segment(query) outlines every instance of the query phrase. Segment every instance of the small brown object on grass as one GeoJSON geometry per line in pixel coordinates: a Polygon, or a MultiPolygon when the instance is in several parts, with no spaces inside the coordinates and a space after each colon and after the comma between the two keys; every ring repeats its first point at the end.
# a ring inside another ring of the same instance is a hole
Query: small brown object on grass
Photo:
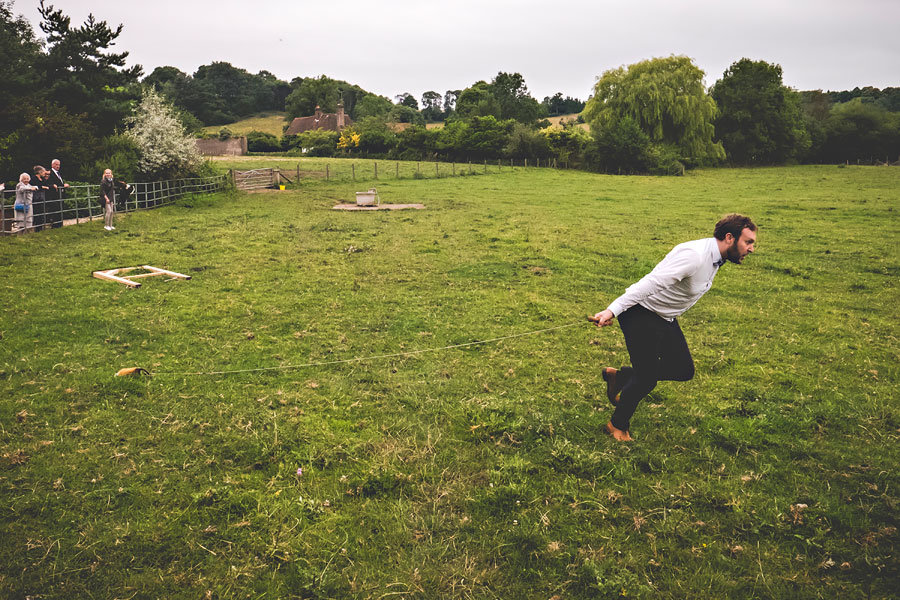
{"type": "Polygon", "coordinates": [[[149,371],[141,367],[130,367],[128,368],[123,368],[118,371],[117,370],[116,377],[127,376],[137,376],[142,373],[150,375],[149,371]]]}

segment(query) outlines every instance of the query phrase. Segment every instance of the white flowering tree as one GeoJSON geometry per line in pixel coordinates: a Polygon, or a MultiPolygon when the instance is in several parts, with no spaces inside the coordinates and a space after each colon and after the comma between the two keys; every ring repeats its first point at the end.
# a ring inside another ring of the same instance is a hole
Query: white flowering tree
{"type": "Polygon", "coordinates": [[[126,122],[129,127],[125,134],[138,147],[140,155],[138,170],[147,176],[162,177],[184,176],[201,164],[202,160],[194,139],[187,134],[174,109],[153,88],[146,88],[143,92],[142,99],[126,122]]]}

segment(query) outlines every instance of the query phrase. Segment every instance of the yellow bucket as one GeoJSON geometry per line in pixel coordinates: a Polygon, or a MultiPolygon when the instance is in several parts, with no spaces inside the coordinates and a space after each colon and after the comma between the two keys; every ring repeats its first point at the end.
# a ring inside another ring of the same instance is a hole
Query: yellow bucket
{"type": "Polygon", "coordinates": [[[284,191],[285,189],[285,185],[279,185],[279,190],[284,191]]]}

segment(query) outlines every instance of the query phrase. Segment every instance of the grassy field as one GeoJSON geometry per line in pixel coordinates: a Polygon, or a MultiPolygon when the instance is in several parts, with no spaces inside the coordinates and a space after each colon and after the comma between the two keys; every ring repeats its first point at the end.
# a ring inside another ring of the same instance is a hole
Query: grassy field
{"type": "Polygon", "coordinates": [[[330,210],[360,187],[353,183],[308,179],[293,191],[190,198],[170,208],[121,216],[112,234],[99,222],[0,241],[0,598],[897,598],[900,407],[898,403],[900,228],[896,168],[799,168],[697,171],[681,178],[618,177],[535,169],[453,178],[384,181],[378,185],[383,203],[424,203],[425,211],[348,213],[330,210]],[[707,236],[718,217],[731,210],[750,213],[760,226],[758,250],[741,266],[725,265],[710,292],[680,320],[698,367],[693,382],[661,384],[633,418],[634,444],[618,445],[600,433],[609,416],[599,368],[628,361],[619,328],[595,329],[584,321],[649,269],[677,242],[707,236]],[[193,275],[189,282],[148,278],[138,291],[90,278],[91,270],[145,263],[193,275]],[[125,366],[143,366],[155,374],[137,379],[112,377],[125,366]],[[439,348],[569,325],[552,331],[444,350],[439,348]],[[435,350],[367,361],[354,359],[435,350]]]}
{"type": "Polygon", "coordinates": [[[282,112],[265,112],[243,120],[226,125],[221,125],[205,127],[202,130],[207,133],[217,134],[223,127],[227,128],[234,134],[238,136],[245,135],[252,131],[259,131],[271,134],[279,138],[281,138],[284,127],[288,122],[286,113],[282,112]]]}

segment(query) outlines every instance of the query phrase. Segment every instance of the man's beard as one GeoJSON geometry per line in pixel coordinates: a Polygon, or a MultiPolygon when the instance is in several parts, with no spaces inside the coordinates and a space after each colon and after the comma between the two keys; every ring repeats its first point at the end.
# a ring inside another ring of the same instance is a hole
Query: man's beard
{"type": "Polygon", "coordinates": [[[729,261],[735,264],[741,264],[742,260],[742,257],[737,247],[738,241],[736,238],[732,245],[727,248],[726,251],[725,258],[729,261]]]}

